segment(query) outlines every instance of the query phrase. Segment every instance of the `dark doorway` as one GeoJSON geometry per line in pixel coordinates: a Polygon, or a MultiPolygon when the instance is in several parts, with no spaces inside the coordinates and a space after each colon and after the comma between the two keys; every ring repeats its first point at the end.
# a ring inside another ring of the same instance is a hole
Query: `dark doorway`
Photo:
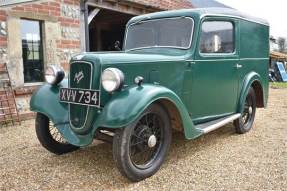
{"type": "MultiPolygon", "coordinates": [[[[115,47],[116,40],[117,41],[119,41],[119,48],[122,48],[122,46],[124,38],[125,29],[127,22],[135,15],[131,15],[119,12],[109,10],[105,9],[100,9],[94,17],[89,24],[89,43],[90,51],[115,51],[120,50],[115,47]]],[[[95,7],[89,7],[89,14],[90,14],[94,11],[95,7]]]]}

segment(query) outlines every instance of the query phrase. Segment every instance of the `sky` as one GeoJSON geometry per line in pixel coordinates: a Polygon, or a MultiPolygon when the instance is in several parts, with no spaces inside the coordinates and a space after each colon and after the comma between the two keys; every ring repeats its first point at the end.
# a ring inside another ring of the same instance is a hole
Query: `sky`
{"type": "Polygon", "coordinates": [[[273,0],[269,1],[257,0],[216,0],[219,2],[224,3],[224,4],[232,7],[240,11],[248,14],[254,16],[266,19],[269,22],[270,26],[270,35],[271,35],[275,37],[283,37],[287,38],[287,1],[283,0],[273,0]]]}

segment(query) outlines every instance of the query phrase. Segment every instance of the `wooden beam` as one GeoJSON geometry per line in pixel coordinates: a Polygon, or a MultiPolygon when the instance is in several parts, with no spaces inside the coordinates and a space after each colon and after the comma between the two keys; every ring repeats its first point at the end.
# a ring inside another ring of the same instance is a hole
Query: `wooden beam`
{"type": "Polygon", "coordinates": [[[134,15],[138,15],[146,13],[154,12],[162,10],[157,7],[153,7],[148,5],[141,4],[134,2],[130,1],[106,0],[105,1],[99,0],[87,0],[87,4],[91,6],[100,8],[107,9],[115,11],[129,14],[134,15]]]}
{"type": "Polygon", "coordinates": [[[94,17],[99,13],[100,9],[96,8],[92,11],[91,12],[88,16],[88,24],[90,24],[94,17]]]}

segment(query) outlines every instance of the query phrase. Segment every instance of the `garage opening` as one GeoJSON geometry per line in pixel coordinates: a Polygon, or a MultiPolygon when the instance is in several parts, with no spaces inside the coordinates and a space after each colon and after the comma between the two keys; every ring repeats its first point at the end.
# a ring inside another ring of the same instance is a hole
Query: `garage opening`
{"type": "Polygon", "coordinates": [[[88,19],[89,27],[89,47],[90,51],[118,51],[122,49],[124,38],[125,28],[127,23],[134,15],[124,13],[106,9],[100,9],[96,7],[88,6],[89,15],[88,19]]]}

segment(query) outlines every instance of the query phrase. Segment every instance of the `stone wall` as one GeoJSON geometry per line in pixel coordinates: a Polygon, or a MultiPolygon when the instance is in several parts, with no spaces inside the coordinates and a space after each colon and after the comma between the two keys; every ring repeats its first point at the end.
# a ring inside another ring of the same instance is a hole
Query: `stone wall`
{"type": "Polygon", "coordinates": [[[176,9],[178,9],[191,8],[192,6],[191,2],[188,0],[128,0],[128,1],[151,6],[156,7],[163,10],[176,9]]]}
{"type": "Polygon", "coordinates": [[[7,61],[7,22],[6,24],[7,17],[6,12],[2,10],[0,10],[0,63],[3,63],[7,61]]]}
{"type": "Polygon", "coordinates": [[[41,3],[39,0],[39,3],[29,3],[24,5],[20,5],[10,8],[11,15],[21,16],[25,16],[25,18],[33,18],[45,21],[44,22],[44,31],[43,29],[44,37],[44,41],[45,59],[46,65],[58,63],[62,65],[66,70],[68,67],[68,63],[71,56],[76,53],[80,52],[80,38],[79,40],[80,33],[79,29],[80,25],[79,16],[80,18],[80,11],[79,0],[51,0],[41,3]]]}

